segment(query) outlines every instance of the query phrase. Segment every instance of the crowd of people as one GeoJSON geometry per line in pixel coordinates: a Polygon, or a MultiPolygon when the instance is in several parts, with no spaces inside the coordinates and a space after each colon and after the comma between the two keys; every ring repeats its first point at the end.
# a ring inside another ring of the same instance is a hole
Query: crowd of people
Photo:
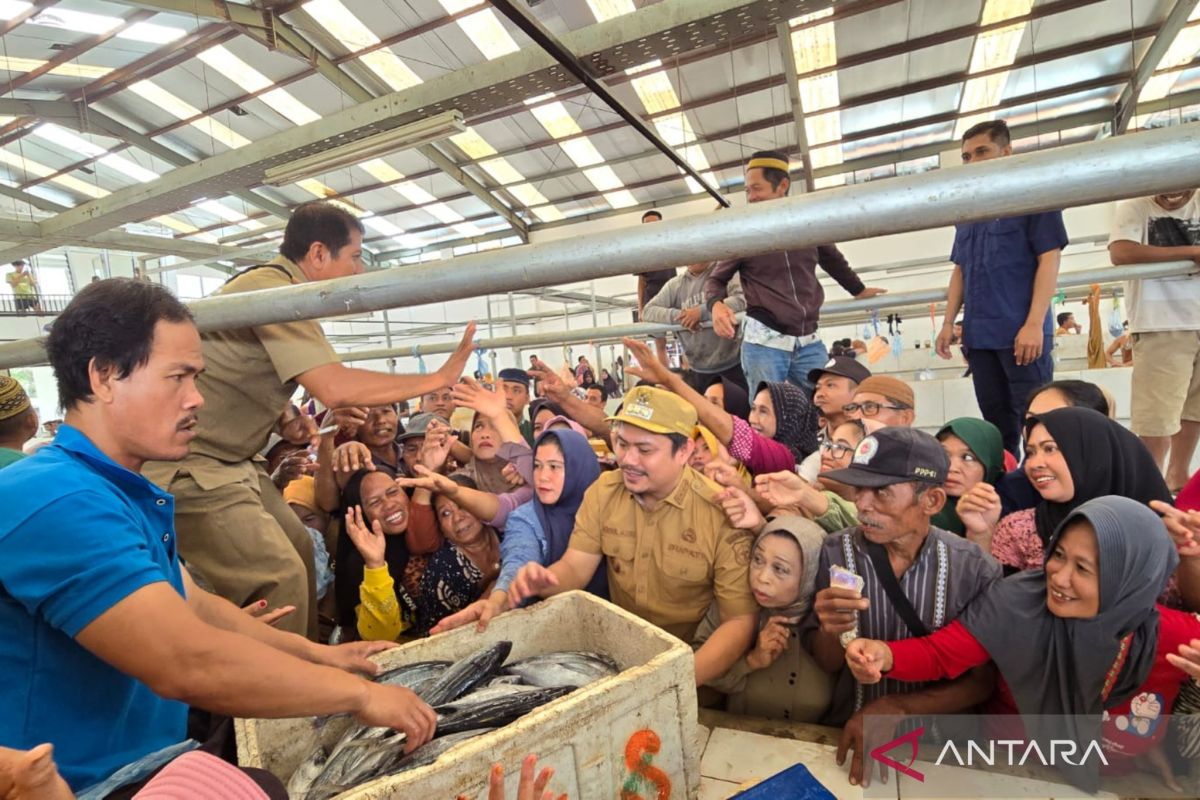
{"type": "MultiPolygon", "coordinates": [[[[1154,346],[1154,357],[1134,360],[1133,432],[1113,420],[1113,403],[1097,385],[1052,378],[1050,300],[1066,235],[1058,212],[959,226],[941,351],[962,339],[985,418],[956,417],[931,434],[918,429],[914,387],[895,375],[873,374],[850,346],[831,358],[819,336],[819,265],[855,298],[873,297],[834,244],[706,264],[638,284],[645,319],[677,324],[690,369],[677,370],[642,340],[624,340],[629,362],[598,370],[584,357],[557,370],[537,357],[492,376],[463,377],[474,348],[474,323],[441,369],[414,376],[343,367],[315,320],[199,334],[187,308],[157,283],[112,278],[85,286],[51,327],[47,348],[65,418],[52,443],[25,459],[20,447],[38,431],[37,413],[17,381],[0,376],[0,623],[0,750],[0,795],[26,785],[24,798],[146,796],[172,771],[241,785],[249,797],[278,797],[283,788],[265,772],[233,769],[229,718],[351,714],[363,723],[405,730],[410,750],[431,737],[435,713],[408,689],[363,680],[378,670],[369,657],[408,640],[469,625],[482,630],[497,616],[568,590],[601,596],[692,645],[701,701],[741,714],[839,726],[852,782],[870,783],[863,736],[866,715],[934,715],[985,709],[1015,722],[1031,714],[1077,715],[1089,721],[1071,734],[1101,738],[1113,773],[1149,766],[1176,788],[1181,754],[1200,746],[1198,727],[1117,724],[1143,714],[1200,715],[1200,482],[1186,473],[1200,430],[1195,279],[1144,285],[1130,299],[1133,350],[1154,346]]],[[[320,202],[299,207],[287,225],[278,258],[232,277],[221,296],[352,275],[362,270],[362,223],[338,206],[320,202]]],[[[1114,262],[1200,258],[1196,245],[1169,244],[1173,222],[1200,218],[1190,192],[1121,204],[1111,247],[1114,262]]],[[[784,198],[790,186],[787,156],[767,151],[746,163],[748,201],[784,198]]],[[[964,136],[963,161],[976,162],[1012,152],[1003,124],[987,123],[964,136]]],[[[1099,775],[1070,773],[1072,783],[1093,787],[1099,775]]]]}

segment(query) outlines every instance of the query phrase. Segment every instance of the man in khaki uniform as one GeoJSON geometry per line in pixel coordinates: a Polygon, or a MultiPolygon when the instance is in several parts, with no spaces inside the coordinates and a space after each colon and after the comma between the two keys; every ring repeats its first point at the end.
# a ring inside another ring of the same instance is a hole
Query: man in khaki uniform
{"type": "MultiPolygon", "coordinates": [[[[404,376],[347,368],[341,364],[316,320],[308,320],[202,334],[206,370],[196,379],[205,404],[188,457],[178,462],[157,462],[146,464],[142,474],[175,496],[179,555],[223,596],[240,605],[263,599],[271,606],[295,605],[297,611],[278,626],[315,637],[316,613],[312,543],[306,531],[270,479],[259,454],[273,430],[295,445],[316,441],[316,426],[309,416],[282,417],[299,385],[328,408],[386,405],[456,382],[471,352],[472,323],[459,348],[438,373],[404,376]]],[[[325,202],[313,202],[297,208],[287,226],[278,258],[234,277],[218,292],[222,295],[288,286],[361,273],[362,224],[346,211],[325,202]]]]}
{"type": "Polygon", "coordinates": [[[564,556],[549,568],[532,562],[522,567],[508,594],[513,607],[532,595],[546,596],[586,586],[602,562],[606,560],[611,601],[688,642],[715,599],[722,622],[695,655],[697,686],[725,672],[748,648],[755,633],[757,607],[748,585],[748,567],[752,538],[748,532],[732,528],[716,499],[720,488],[687,465],[693,449],[691,434],[698,421],[693,407],[675,394],[655,387],[637,387],[626,394],[621,412],[614,418],[613,443],[620,470],[603,474],[587,491],[576,518],[576,526],[564,556]]]}

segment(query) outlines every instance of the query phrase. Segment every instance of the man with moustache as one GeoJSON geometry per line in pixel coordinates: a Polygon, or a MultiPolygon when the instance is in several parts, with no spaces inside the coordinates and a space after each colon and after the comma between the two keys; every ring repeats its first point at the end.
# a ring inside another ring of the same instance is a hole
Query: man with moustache
{"type": "Polygon", "coordinates": [[[197,437],[197,416],[205,402],[196,381],[206,366],[201,338],[186,307],[161,286],[128,278],[89,283],[70,303],[51,329],[46,348],[67,417],[52,445],[0,472],[0,624],[0,743],[23,750],[51,743],[62,775],[78,794],[110,778],[117,770],[155,754],[156,759],[96,795],[145,780],[153,770],[186,750],[188,705],[237,717],[290,717],[350,713],[367,725],[392,726],[407,731],[411,746],[430,739],[436,720],[432,710],[407,689],[368,682],[346,670],[374,674],[378,669],[364,657],[391,646],[380,642],[327,647],[260,622],[225,600],[198,588],[179,561],[172,496],[138,474],[144,462],[182,460],[197,437]]]}
{"type": "Polygon", "coordinates": [[[722,623],[695,654],[696,684],[701,685],[724,673],[746,652],[757,630],[757,606],[749,589],[748,574],[751,534],[732,528],[716,498],[720,488],[687,466],[694,447],[691,436],[697,421],[695,409],[674,393],[643,385],[626,393],[620,413],[613,418],[613,442],[619,470],[603,473],[585,494],[565,556],[548,567],[533,562],[523,566],[507,593],[512,608],[531,596],[547,596],[587,586],[598,568],[607,568],[610,597],[614,603],[688,642],[715,600],[722,623]]]}

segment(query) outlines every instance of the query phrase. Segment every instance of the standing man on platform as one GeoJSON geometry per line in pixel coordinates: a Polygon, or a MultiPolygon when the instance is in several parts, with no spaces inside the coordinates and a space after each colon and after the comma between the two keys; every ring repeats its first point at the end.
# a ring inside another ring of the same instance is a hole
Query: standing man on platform
{"type": "MultiPolygon", "coordinates": [[[[293,444],[316,444],[319,439],[313,418],[295,411],[289,402],[300,386],[328,408],[387,405],[450,385],[458,380],[472,351],[473,323],[469,324],[459,347],[440,371],[421,375],[396,375],[344,367],[328,342],[316,319],[202,333],[204,370],[195,381],[205,401],[188,456],[179,461],[146,463],[142,474],[175,496],[175,517],[180,556],[222,596],[241,606],[263,599],[272,607],[294,605],[297,611],[277,625],[315,638],[317,630],[312,544],[308,534],[270,479],[259,455],[273,430],[293,444]]],[[[352,214],[328,202],[311,202],[296,209],[287,225],[278,258],[238,274],[219,291],[220,295],[283,287],[353,275],[362,272],[362,224],[352,214]]]]}
{"type": "MultiPolygon", "coordinates": [[[[1050,312],[1057,281],[1062,249],[1069,243],[1060,210],[959,224],[950,258],[955,265],[947,293],[947,304],[943,327],[937,338],[937,353],[950,360],[955,318],[964,306],[962,341],[982,416],[1001,431],[1006,451],[1020,453],[1021,430],[1029,397],[1033,389],[1052,380],[1053,319],[1050,312]]],[[[962,160],[966,165],[1012,155],[1009,129],[1003,120],[975,124],[962,138],[962,160]]]]}
{"type": "MultiPolygon", "coordinates": [[[[824,292],[815,273],[818,265],[856,299],[867,299],[887,292],[883,289],[866,287],[834,244],[829,244],[718,262],[705,283],[705,293],[715,332],[729,339],[736,335],[736,312],[725,303],[731,278],[739,273],[747,305],[742,334],[741,362],[749,388],[765,381],[788,381],[809,389],[808,372],[824,365],[830,356],[817,331],[824,292]]],[[[745,186],[749,203],[782,199],[789,193],[790,184],[788,156],[782,152],[768,151],[755,153],[747,163],[745,186]]]]}

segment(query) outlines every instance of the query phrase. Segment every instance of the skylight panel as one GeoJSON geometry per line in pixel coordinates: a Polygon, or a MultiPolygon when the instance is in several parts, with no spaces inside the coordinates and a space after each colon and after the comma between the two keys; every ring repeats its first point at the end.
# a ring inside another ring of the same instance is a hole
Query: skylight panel
{"type": "MultiPolygon", "coordinates": [[[[301,7],[330,33],[351,53],[356,53],[380,42],[379,38],[338,0],[310,0],[301,7]]],[[[385,47],[362,55],[358,59],[380,78],[395,92],[419,84],[423,81],[394,53],[385,47]]]]}
{"type": "MultiPolygon", "coordinates": [[[[809,157],[813,169],[841,164],[844,160],[841,145],[817,149],[819,144],[839,141],[842,137],[840,111],[821,111],[836,108],[840,103],[839,79],[836,71],[831,71],[815,76],[798,80],[798,92],[804,115],[805,132],[810,149],[809,157]]],[[[832,20],[816,25],[808,24],[832,16],[832,7],[821,11],[805,15],[792,20],[792,25],[809,25],[792,32],[792,49],[798,73],[805,74],[820,70],[828,70],[837,66],[837,53],[835,24],[832,20]]]]}
{"type": "Polygon", "coordinates": [[[265,91],[275,83],[221,45],[216,45],[200,53],[198,57],[206,64],[219,72],[247,92],[252,93],[263,92],[258,97],[282,116],[297,125],[301,125],[318,120],[320,116],[284,89],[278,88],[265,91]]]}
{"type": "MultiPolygon", "coordinates": [[[[975,38],[968,74],[998,69],[1013,64],[1027,27],[1028,22],[1020,22],[980,34],[975,38]]],[[[956,121],[955,138],[959,138],[973,125],[986,119],[987,115],[970,113],[980,109],[994,107],[1002,99],[1011,71],[1006,71],[968,79],[964,85],[958,111],[967,115],[956,121]]],[[[1034,0],[986,0],[981,20],[984,26],[1029,14],[1034,0]]]]}
{"type": "MultiPolygon", "coordinates": [[[[49,70],[50,74],[82,78],[99,78],[111,72],[110,68],[79,64],[74,62],[68,62],[54,66],[49,70]]],[[[0,70],[12,72],[28,73],[45,66],[47,62],[43,60],[0,56],[0,70]]]]}
{"type": "MultiPolygon", "coordinates": [[[[147,79],[130,85],[128,88],[154,105],[181,120],[191,119],[200,115],[201,111],[147,79]]],[[[231,149],[236,149],[250,144],[250,140],[246,138],[209,116],[194,119],[189,124],[231,149]]]]}
{"type": "Polygon", "coordinates": [[[636,11],[633,0],[587,0],[588,5],[597,20],[602,22],[636,11]]]}
{"type": "MultiPolygon", "coordinates": [[[[1200,50],[1200,24],[1182,29],[1176,36],[1168,50],[1156,66],[1156,70],[1175,70],[1151,77],[1143,88],[1138,98],[1138,102],[1147,102],[1160,99],[1170,94],[1182,74],[1182,70],[1175,69],[1191,62],[1200,50]]],[[[1189,21],[1200,20],[1200,4],[1189,17],[1189,21]]]]}

